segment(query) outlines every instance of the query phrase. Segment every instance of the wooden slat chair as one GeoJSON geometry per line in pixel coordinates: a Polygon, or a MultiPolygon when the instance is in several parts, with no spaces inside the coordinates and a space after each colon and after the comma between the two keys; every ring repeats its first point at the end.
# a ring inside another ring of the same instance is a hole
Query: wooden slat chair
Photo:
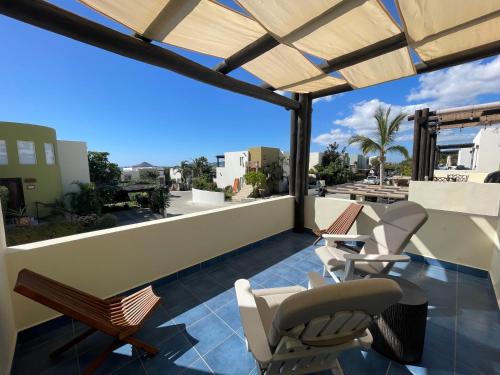
{"type": "Polygon", "coordinates": [[[328,228],[324,229],[313,230],[313,233],[318,236],[318,237],[313,244],[316,245],[322,238],[322,234],[335,234],[344,235],[348,233],[352,226],[363,209],[363,205],[352,203],[342,212],[339,216],[328,228]]]}
{"type": "Polygon", "coordinates": [[[19,271],[17,282],[14,290],[22,295],[40,303],[89,326],[88,330],[73,339],[50,354],[52,358],[64,352],[96,331],[100,331],[116,338],[87,368],[83,374],[91,374],[116,349],[125,343],[131,344],[137,348],[143,350],[150,355],[154,355],[158,353],[157,349],[131,335],[138,331],[144,321],[159,302],[161,298],[154,294],[151,285],[127,297],[114,297],[104,300],[26,269],[19,271]]]}

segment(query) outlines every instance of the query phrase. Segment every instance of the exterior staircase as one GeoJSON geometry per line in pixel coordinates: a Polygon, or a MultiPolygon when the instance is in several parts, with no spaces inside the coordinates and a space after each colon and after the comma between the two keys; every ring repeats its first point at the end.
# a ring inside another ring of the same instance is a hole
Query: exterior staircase
{"type": "Polygon", "coordinates": [[[244,199],[248,198],[251,194],[253,190],[253,187],[250,185],[244,185],[239,192],[235,194],[232,198],[232,201],[235,202],[240,202],[244,199]]]}

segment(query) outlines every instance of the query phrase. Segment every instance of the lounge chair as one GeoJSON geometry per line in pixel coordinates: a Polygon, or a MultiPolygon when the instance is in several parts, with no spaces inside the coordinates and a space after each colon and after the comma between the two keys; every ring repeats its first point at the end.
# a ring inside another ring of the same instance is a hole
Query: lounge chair
{"type": "Polygon", "coordinates": [[[256,290],[252,290],[248,280],[242,279],[236,281],[235,286],[240,315],[248,348],[255,358],[261,373],[270,375],[307,374],[330,369],[336,374],[344,374],[336,357],[343,351],[358,347],[369,348],[373,339],[367,328],[374,318],[402,298],[402,291],[395,281],[387,279],[375,279],[357,280],[339,284],[327,285],[318,273],[310,273],[310,290],[297,286],[256,290]]]}
{"type": "Polygon", "coordinates": [[[400,201],[390,205],[372,231],[371,235],[348,235],[324,234],[327,244],[314,250],[324,265],[324,275],[328,272],[338,283],[341,279],[336,275],[336,271],[344,270],[343,281],[349,280],[354,277],[354,270],[362,276],[380,273],[388,273],[395,262],[409,262],[410,258],[402,253],[411,238],[428,219],[428,215],[425,209],[417,203],[406,201],[400,201]],[[338,241],[363,241],[364,245],[358,254],[349,249],[338,245],[338,241]]]}
{"type": "Polygon", "coordinates": [[[104,300],[78,290],[26,269],[19,271],[17,282],[14,290],[27,297],[89,326],[90,328],[50,354],[51,357],[55,357],[67,350],[96,331],[100,331],[116,338],[86,369],[83,374],[92,374],[96,369],[113,351],[124,343],[128,343],[144,351],[150,355],[154,355],[158,353],[157,349],[131,336],[138,330],[143,322],[160,300],[153,292],[151,286],[145,288],[127,297],[115,297],[104,300]]]}
{"type": "Polygon", "coordinates": [[[328,228],[324,229],[312,230],[318,237],[312,245],[316,245],[322,238],[323,234],[333,234],[344,235],[348,233],[352,226],[363,209],[363,205],[352,203],[338,216],[328,228]]]}

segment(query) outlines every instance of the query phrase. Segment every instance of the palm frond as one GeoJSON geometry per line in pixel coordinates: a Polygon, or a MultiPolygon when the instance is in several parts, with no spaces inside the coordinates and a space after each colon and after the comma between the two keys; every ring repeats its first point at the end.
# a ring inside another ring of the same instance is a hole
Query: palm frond
{"type": "Polygon", "coordinates": [[[403,146],[399,145],[395,145],[386,149],[387,154],[388,153],[393,152],[399,153],[402,155],[407,159],[409,158],[409,153],[407,149],[403,146]]]}
{"type": "Polygon", "coordinates": [[[357,135],[355,135],[350,138],[348,143],[351,144],[356,143],[360,143],[360,147],[363,153],[366,154],[372,152],[378,152],[382,150],[381,146],[372,139],[365,136],[357,135]]]}

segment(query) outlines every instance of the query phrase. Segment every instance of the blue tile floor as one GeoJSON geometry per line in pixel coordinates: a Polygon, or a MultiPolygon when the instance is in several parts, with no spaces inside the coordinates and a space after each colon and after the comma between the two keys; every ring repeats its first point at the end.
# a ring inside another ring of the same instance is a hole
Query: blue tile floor
{"type": "MultiPolygon", "coordinates": [[[[298,284],[307,286],[306,273],[312,271],[321,272],[321,265],[314,253],[313,235],[287,232],[256,245],[251,250],[157,288],[155,292],[163,297],[162,302],[137,336],[158,347],[161,351],[155,358],[148,358],[126,344],[115,351],[98,370],[97,374],[227,374],[236,375],[259,374],[253,358],[246,350],[232,283],[239,278],[248,278],[256,289],[298,284]]],[[[408,264],[396,265],[392,274],[407,278],[425,289],[429,300],[429,311],[423,359],[419,364],[403,365],[393,362],[372,350],[367,351],[353,350],[343,353],[340,360],[346,375],[368,374],[372,375],[401,374],[500,374],[500,331],[499,314],[489,279],[412,261],[408,264]]],[[[69,322],[34,338],[18,343],[12,374],[79,374],[107,345],[112,338],[96,333],[54,361],[47,354],[86,328],[78,322],[69,322]]]]}

